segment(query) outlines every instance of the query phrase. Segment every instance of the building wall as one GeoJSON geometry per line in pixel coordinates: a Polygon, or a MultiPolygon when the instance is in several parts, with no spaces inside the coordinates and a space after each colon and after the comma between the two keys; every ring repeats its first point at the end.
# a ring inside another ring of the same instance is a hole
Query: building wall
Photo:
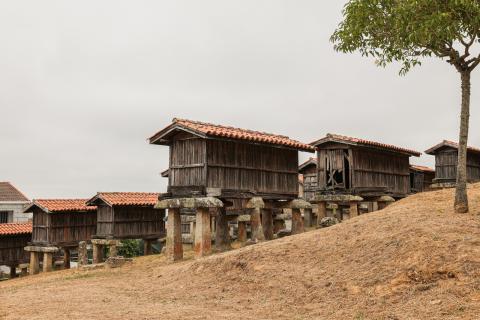
{"type": "Polygon", "coordinates": [[[4,202],[0,202],[0,211],[11,211],[13,212],[9,214],[8,221],[9,223],[16,222],[26,222],[31,219],[32,219],[32,213],[23,213],[24,208],[27,203],[20,203],[4,202]]]}

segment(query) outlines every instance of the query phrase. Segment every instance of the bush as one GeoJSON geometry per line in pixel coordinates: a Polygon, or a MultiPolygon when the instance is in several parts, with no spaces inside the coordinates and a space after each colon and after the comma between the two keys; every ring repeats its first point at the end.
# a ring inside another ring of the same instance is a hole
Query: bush
{"type": "Polygon", "coordinates": [[[130,258],[139,256],[143,254],[143,242],[140,240],[122,240],[121,242],[122,246],[118,249],[118,255],[123,257],[130,258]]]}

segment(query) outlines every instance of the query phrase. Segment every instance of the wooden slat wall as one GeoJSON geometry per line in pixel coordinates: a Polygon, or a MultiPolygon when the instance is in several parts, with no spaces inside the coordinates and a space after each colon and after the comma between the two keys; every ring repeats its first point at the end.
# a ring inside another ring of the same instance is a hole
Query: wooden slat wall
{"type": "Polygon", "coordinates": [[[204,139],[193,138],[189,136],[182,135],[177,137],[174,140],[170,148],[170,165],[169,182],[170,186],[203,186],[206,184],[205,177],[205,161],[206,143],[204,139]]]}
{"type": "Polygon", "coordinates": [[[101,237],[105,237],[112,236],[113,234],[114,217],[113,212],[113,208],[109,206],[105,205],[98,205],[97,208],[97,220],[96,235],[101,237]]]}
{"type": "Polygon", "coordinates": [[[0,265],[7,265],[14,264],[25,263],[29,261],[29,257],[28,252],[25,251],[24,248],[31,240],[31,235],[30,234],[26,235],[12,235],[0,236],[0,265]]]}
{"type": "Polygon", "coordinates": [[[68,244],[75,244],[81,241],[86,241],[91,239],[96,232],[97,216],[95,211],[91,212],[62,212],[50,214],[50,227],[48,232],[49,244],[57,245],[68,244]]]}
{"type": "Polygon", "coordinates": [[[155,236],[162,237],[165,233],[165,222],[164,224],[165,211],[155,209],[152,207],[130,206],[114,206],[114,238],[119,239],[126,239],[130,238],[134,239],[147,238],[155,236]]]}
{"type": "MultiPolygon", "coordinates": [[[[457,151],[448,149],[438,152],[435,156],[435,178],[447,182],[455,182],[456,178],[458,155],[457,151]]],[[[477,154],[469,152],[467,156],[467,179],[471,182],[480,180],[480,156],[477,154]]]]}
{"type": "Polygon", "coordinates": [[[207,187],[236,190],[250,190],[267,194],[298,194],[298,152],[294,150],[229,141],[211,140],[207,140],[207,163],[208,167],[207,174],[207,187]]]}
{"type": "Polygon", "coordinates": [[[353,149],[353,175],[352,188],[371,188],[386,187],[389,192],[406,195],[410,192],[409,157],[400,154],[386,153],[364,149],[353,149]]]}
{"type": "Polygon", "coordinates": [[[48,243],[48,214],[37,208],[33,211],[33,227],[32,242],[37,243],[48,243]]]}

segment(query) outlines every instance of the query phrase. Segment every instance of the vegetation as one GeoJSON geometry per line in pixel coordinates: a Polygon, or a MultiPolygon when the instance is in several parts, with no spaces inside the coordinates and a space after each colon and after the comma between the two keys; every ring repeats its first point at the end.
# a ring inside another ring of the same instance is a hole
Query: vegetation
{"type": "Polygon", "coordinates": [[[134,240],[123,240],[121,241],[122,245],[118,250],[118,255],[121,256],[128,258],[136,257],[142,255],[143,251],[143,243],[141,240],[137,240],[133,239],[134,240]]]}
{"type": "Polygon", "coordinates": [[[331,38],[336,50],[349,53],[357,51],[364,56],[371,56],[375,58],[377,65],[384,66],[395,61],[403,64],[399,74],[404,75],[413,67],[421,64],[421,59],[427,57],[436,57],[445,60],[459,72],[461,80],[462,96],[460,124],[456,194],[455,195],[455,211],[461,213],[468,212],[468,202],[466,189],[467,177],[466,161],[469,121],[471,73],[480,63],[480,54],[472,52],[478,50],[480,30],[480,0],[351,0],[345,5],[343,13],[344,18],[331,38]]]}

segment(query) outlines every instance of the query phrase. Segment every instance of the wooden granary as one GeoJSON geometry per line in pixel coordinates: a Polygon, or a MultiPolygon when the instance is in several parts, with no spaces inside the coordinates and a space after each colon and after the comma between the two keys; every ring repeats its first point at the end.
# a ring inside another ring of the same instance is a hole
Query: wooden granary
{"type": "Polygon", "coordinates": [[[410,165],[410,182],[411,192],[414,193],[426,191],[430,189],[432,182],[435,177],[435,170],[425,166],[414,165],[410,165]]]}
{"type": "Polygon", "coordinates": [[[317,150],[318,191],[322,194],[350,194],[365,197],[375,197],[387,195],[397,198],[404,197],[410,193],[410,172],[409,157],[414,156],[420,156],[419,152],[387,144],[333,134],[328,134],[327,136],[313,143],[317,150]]]}
{"type": "MultiPolygon", "coordinates": [[[[435,156],[435,176],[432,187],[453,187],[456,182],[456,176],[458,161],[458,144],[451,141],[445,140],[425,151],[425,153],[435,156]]],[[[473,147],[467,147],[467,182],[475,182],[480,181],[480,149],[473,147]]]]}
{"type": "Polygon", "coordinates": [[[314,199],[318,187],[317,170],[317,158],[309,158],[306,162],[302,163],[299,167],[299,172],[303,177],[304,194],[304,198],[306,201],[310,201],[314,199]]]}
{"type": "Polygon", "coordinates": [[[23,248],[31,241],[32,231],[32,223],[6,223],[4,224],[0,224],[0,266],[6,266],[10,267],[10,277],[13,278],[16,276],[16,267],[22,264],[28,263],[29,259],[29,255],[23,248]]]}
{"type": "Polygon", "coordinates": [[[43,253],[43,271],[52,271],[53,254],[61,249],[64,251],[64,261],[66,269],[70,267],[70,250],[78,247],[80,241],[89,241],[95,233],[97,220],[96,211],[96,207],[86,205],[86,199],[39,199],[32,202],[25,210],[27,212],[33,212],[33,231],[31,244],[25,248],[30,254],[30,273],[35,274],[39,272],[39,256],[43,253]]]}
{"type": "Polygon", "coordinates": [[[148,139],[151,144],[170,146],[170,152],[167,193],[161,195],[158,207],[169,209],[168,230],[172,237],[167,236],[167,251],[171,250],[172,256],[179,258],[181,247],[177,244],[181,241],[180,224],[180,211],[184,209],[195,209],[196,215],[195,246],[197,256],[210,252],[210,211],[214,212],[216,224],[216,246],[221,247],[228,241],[228,221],[238,217],[227,215],[227,211],[239,215],[250,212],[257,212],[251,215],[252,237],[263,236],[262,223],[266,230],[267,238],[273,237],[271,229],[273,207],[285,206],[298,197],[298,151],[314,152],[313,146],[293,140],[285,136],[175,118],[171,124],[148,139]],[[262,208],[265,212],[260,219],[260,213],[262,208]]]}
{"type": "MultiPolygon", "coordinates": [[[[101,192],[87,201],[87,205],[95,206],[97,208],[96,231],[92,241],[94,248],[94,252],[103,253],[102,246],[108,246],[115,251],[118,240],[127,239],[143,239],[145,244],[145,254],[151,253],[151,243],[161,238],[165,237],[165,232],[164,211],[153,208],[158,201],[159,193],[131,192],[101,192]]],[[[94,263],[104,258],[94,255],[94,263]]]]}

